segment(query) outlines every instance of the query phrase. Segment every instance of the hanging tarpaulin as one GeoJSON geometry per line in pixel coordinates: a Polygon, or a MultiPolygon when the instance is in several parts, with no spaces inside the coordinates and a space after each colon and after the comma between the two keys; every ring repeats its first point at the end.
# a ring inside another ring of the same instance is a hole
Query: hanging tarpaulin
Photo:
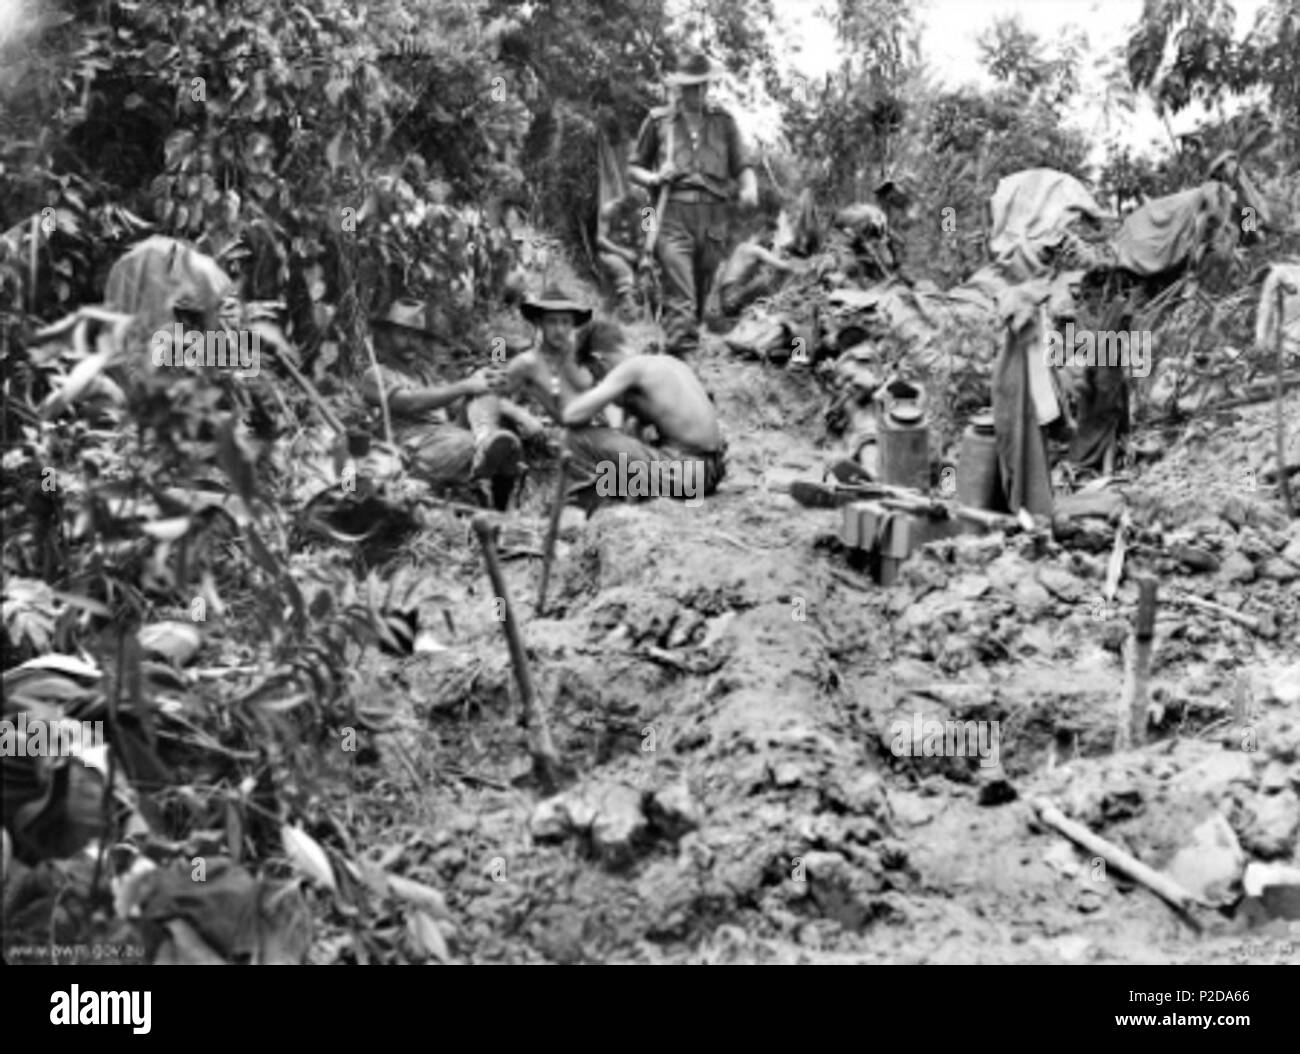
{"type": "Polygon", "coordinates": [[[626,191],[625,169],[626,165],[626,148],[614,149],[603,131],[597,131],[597,148],[599,185],[598,210],[612,201],[622,197],[626,191]]]}
{"type": "Polygon", "coordinates": [[[113,264],[106,282],[105,302],[111,309],[135,315],[139,326],[149,331],[170,326],[175,320],[175,308],[179,306],[193,311],[215,326],[222,299],[234,291],[233,283],[215,260],[184,242],[162,235],[155,235],[134,246],[113,264]]]}
{"type": "Polygon", "coordinates": [[[1019,172],[1001,179],[990,201],[991,224],[989,234],[989,252],[1006,281],[1015,283],[1046,274],[1050,269],[1046,261],[1046,251],[1060,245],[1070,227],[1081,218],[1099,222],[1102,216],[1101,210],[1083,184],[1066,173],[1039,168],[1019,172]]]}
{"type": "Polygon", "coordinates": [[[1119,267],[1138,275],[1149,276],[1165,273],[1199,259],[1213,239],[1235,242],[1239,230],[1234,191],[1223,183],[1207,182],[1198,187],[1151,200],[1127,216],[1113,242],[1119,267]]]}
{"type": "Polygon", "coordinates": [[[170,346],[172,327],[178,323],[177,309],[188,310],[196,323],[201,319],[203,329],[222,329],[221,310],[224,300],[236,293],[234,283],[217,262],[188,243],[163,235],[154,235],[136,244],[113,264],[106,281],[105,302],[112,310],[135,316],[126,338],[127,355],[122,365],[127,376],[133,377],[148,369],[154,345],[160,334],[167,334],[170,346]]]}

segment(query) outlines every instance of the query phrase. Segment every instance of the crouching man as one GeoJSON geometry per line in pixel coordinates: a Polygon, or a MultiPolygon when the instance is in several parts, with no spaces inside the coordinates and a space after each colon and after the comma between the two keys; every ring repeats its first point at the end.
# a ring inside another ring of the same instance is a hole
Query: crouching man
{"type": "Polygon", "coordinates": [[[637,314],[637,271],[640,259],[642,211],[650,202],[640,187],[632,186],[624,196],[606,203],[600,211],[597,241],[600,262],[617,298],[619,319],[630,323],[637,314]]]}
{"type": "Polygon", "coordinates": [[[622,497],[632,499],[666,496],[695,504],[714,493],[725,474],[725,445],[711,400],[693,371],[684,362],[667,355],[633,355],[620,362],[595,386],[567,403],[561,420],[570,429],[568,444],[578,471],[595,474],[591,486],[596,498],[622,497]],[[591,418],[610,404],[621,407],[641,424],[640,436],[612,428],[589,425],[591,418]],[[650,428],[654,430],[653,442],[646,442],[650,428]]]}

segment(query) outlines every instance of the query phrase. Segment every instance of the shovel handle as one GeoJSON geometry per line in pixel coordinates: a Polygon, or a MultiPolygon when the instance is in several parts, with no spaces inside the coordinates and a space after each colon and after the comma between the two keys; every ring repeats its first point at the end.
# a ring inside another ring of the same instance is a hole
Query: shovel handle
{"type": "Polygon", "coordinates": [[[486,514],[479,514],[472,522],[483,552],[489,578],[496,597],[501,599],[503,607],[503,627],[517,685],[520,693],[524,716],[530,731],[530,751],[533,757],[535,771],[544,786],[553,786],[557,775],[559,761],[550,733],[545,713],[536,694],[520,629],[514,614],[496,548],[495,539],[498,524],[486,514]]]}

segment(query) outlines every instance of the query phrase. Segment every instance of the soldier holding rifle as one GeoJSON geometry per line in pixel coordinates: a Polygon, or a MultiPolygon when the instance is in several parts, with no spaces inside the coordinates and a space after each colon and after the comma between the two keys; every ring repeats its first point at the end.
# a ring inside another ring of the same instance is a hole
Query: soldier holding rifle
{"type": "Polygon", "coordinates": [[[746,210],[757,206],[757,184],[750,156],[733,115],[707,100],[707,85],[719,75],[708,56],[692,53],[675,73],[667,78],[669,89],[681,96],[652,111],[641,128],[629,165],[629,178],[657,195],[656,223],[647,238],[647,248],[654,252],[662,269],[663,317],[667,352],[681,358],[698,349],[700,323],[716,270],[728,252],[732,196],[746,210]]]}

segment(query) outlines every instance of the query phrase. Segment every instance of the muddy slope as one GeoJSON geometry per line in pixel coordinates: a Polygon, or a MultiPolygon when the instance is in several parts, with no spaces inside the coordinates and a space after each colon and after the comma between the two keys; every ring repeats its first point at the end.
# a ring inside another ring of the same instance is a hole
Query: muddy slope
{"type": "MultiPolygon", "coordinates": [[[[1162,607],[1154,680],[1162,714],[1154,743],[1115,755],[1115,713],[1136,589],[1126,577],[1115,605],[1098,604],[1109,552],[1073,551],[1035,540],[958,538],[910,561],[901,584],[884,591],[849,566],[835,539],[837,513],[801,510],[780,488],[794,477],[818,478],[831,451],[818,448],[824,400],[806,373],[732,361],[711,341],[699,366],[730,430],[730,472],[721,494],[696,509],[666,500],[601,511],[590,522],[566,513],[546,618],[532,616],[540,561],[523,555],[504,564],[557,743],[574,776],[560,795],[546,800],[526,783],[528,765],[506,653],[485,580],[463,525],[437,524],[419,544],[439,553],[457,627],[438,655],[375,660],[362,675],[402,715],[403,732],[381,738],[378,764],[355,771],[356,808],[408,819],[374,830],[373,856],[403,845],[397,868],[445,889],[455,920],[452,954],[466,962],[789,961],[986,962],[1300,960],[1300,930],[1242,899],[1239,880],[1248,863],[1294,863],[1300,811],[1300,706],[1276,686],[1300,658],[1300,525],[1284,523],[1270,494],[1240,482],[1266,462],[1272,416],[1267,404],[1166,437],[1168,455],[1144,468],[1129,493],[1139,523],[1212,551],[1218,569],[1194,573],[1155,554],[1130,556],[1129,568],[1156,571],[1163,591],[1188,591],[1249,612],[1272,611],[1280,632],[1269,641],[1212,614],[1162,607]],[[1038,825],[1027,802],[1039,794],[1154,866],[1171,868],[1207,822],[1227,824],[1236,855],[1205,881],[1225,907],[1199,914],[1200,934],[1154,897],[1038,825]],[[922,719],[998,722],[1000,765],[965,757],[895,757],[894,722],[922,719]],[[1242,713],[1250,723],[1253,750],[1241,751],[1242,713]]],[[[524,511],[540,522],[550,487],[539,477],[524,511]]],[[[319,958],[348,957],[335,942],[319,958]]],[[[1288,414],[1300,422],[1300,394],[1288,414]]]]}

